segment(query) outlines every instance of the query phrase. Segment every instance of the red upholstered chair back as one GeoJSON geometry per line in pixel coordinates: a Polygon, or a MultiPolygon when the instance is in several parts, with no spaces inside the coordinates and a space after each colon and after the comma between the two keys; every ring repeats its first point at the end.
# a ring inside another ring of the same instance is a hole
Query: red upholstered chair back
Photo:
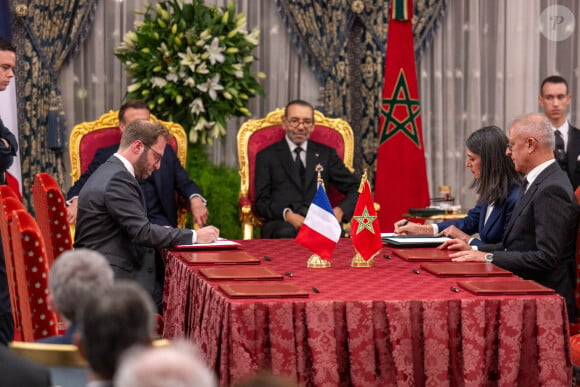
{"type": "MultiPolygon", "coordinates": [[[[265,128],[251,135],[248,145],[248,155],[250,167],[250,181],[248,198],[253,204],[255,197],[253,181],[254,183],[255,162],[256,156],[259,151],[276,142],[281,140],[285,134],[284,129],[279,125],[265,128]]],[[[315,129],[310,138],[313,140],[335,148],[339,157],[344,158],[344,141],[340,134],[333,129],[324,126],[316,125],[315,129]]],[[[332,206],[334,206],[340,203],[344,197],[340,192],[335,189],[332,193],[329,188],[328,196],[332,206]]]]}
{"type": "Polygon", "coordinates": [[[92,161],[96,152],[100,148],[120,144],[121,132],[118,127],[110,127],[108,128],[103,128],[86,134],[81,140],[79,147],[79,151],[81,167],[81,173],[85,172],[92,161]]]}
{"type": "Polygon", "coordinates": [[[14,261],[21,317],[23,328],[21,335],[22,341],[35,341],[42,338],[56,335],[58,331],[58,322],[56,314],[50,309],[47,302],[48,288],[48,278],[49,270],[46,252],[43,239],[35,219],[25,210],[18,210],[14,212],[10,226],[10,232],[12,239],[14,251],[14,261]]]}
{"type": "MultiPolygon", "coordinates": [[[[258,152],[268,146],[282,139],[285,133],[281,125],[284,112],[282,107],[272,112],[262,119],[250,120],[244,123],[238,133],[238,155],[240,167],[241,184],[239,202],[241,216],[243,239],[252,239],[253,227],[261,224],[259,219],[254,214],[253,204],[255,199],[254,184],[255,158],[258,152]]],[[[338,156],[342,158],[347,167],[352,171],[354,147],[354,137],[351,128],[345,120],[327,118],[320,112],[315,110],[315,129],[309,138],[336,149],[338,156]]],[[[327,184],[327,193],[332,206],[338,205],[344,197],[333,185],[327,184]]]]}
{"type": "Polygon", "coordinates": [[[9,189],[2,189],[0,193],[0,227],[6,272],[10,301],[12,308],[12,314],[15,327],[15,341],[21,338],[20,332],[22,331],[22,321],[19,304],[18,288],[17,286],[13,253],[13,245],[10,232],[10,224],[12,221],[13,213],[18,210],[25,210],[24,206],[12,189],[6,186],[1,186],[9,189]]]}
{"type": "Polygon", "coordinates": [[[46,248],[49,267],[51,267],[54,260],[63,252],[72,249],[72,240],[69,225],[66,218],[66,206],[65,199],[58,184],[49,174],[43,173],[39,173],[35,177],[32,189],[34,205],[38,224],[43,236],[46,248]]]}
{"type": "Polygon", "coordinates": [[[19,200],[20,198],[19,193],[17,193],[14,189],[7,185],[0,185],[0,197],[4,198],[7,197],[11,197],[15,198],[19,200]]]}
{"type": "MultiPolygon", "coordinates": [[[[71,132],[69,144],[69,150],[71,161],[71,176],[73,184],[79,179],[82,173],[86,171],[96,152],[99,148],[120,144],[121,132],[119,128],[118,111],[109,111],[96,120],[82,123],[75,125],[71,132]]],[[[166,127],[173,137],[169,143],[175,151],[181,163],[185,166],[187,151],[187,136],[182,126],[176,123],[160,121],[152,114],[149,119],[154,122],[160,122],[166,127]]]]}

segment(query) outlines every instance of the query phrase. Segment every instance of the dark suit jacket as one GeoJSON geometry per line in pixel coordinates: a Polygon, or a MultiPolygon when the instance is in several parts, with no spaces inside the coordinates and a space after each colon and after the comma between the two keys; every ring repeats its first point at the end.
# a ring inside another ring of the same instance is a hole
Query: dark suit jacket
{"type": "Polygon", "coordinates": [[[346,222],[352,217],[358,194],[358,180],[345,166],[334,149],[322,144],[309,140],[307,147],[304,188],[302,189],[292,155],[285,138],[258,152],[256,158],[254,182],[255,186],[255,206],[258,214],[266,220],[283,220],[283,212],[286,207],[295,212],[305,216],[317,189],[317,173],[315,169],[319,163],[322,167],[322,175],[325,185],[331,184],[346,196],[339,206],[344,212],[346,222]]]}
{"type": "Polygon", "coordinates": [[[5,127],[0,119],[0,138],[4,138],[9,144],[8,148],[0,140],[0,171],[5,171],[12,165],[14,156],[15,156],[18,149],[18,145],[15,136],[11,133],[9,129],[5,127]]]}
{"type": "Polygon", "coordinates": [[[572,184],[574,191],[580,184],[580,160],[577,158],[580,157],[580,130],[576,128],[569,124],[568,141],[566,152],[567,160],[568,161],[567,168],[567,172],[570,180],[572,184]]]}
{"type": "Polygon", "coordinates": [[[47,387],[52,385],[49,370],[43,367],[22,359],[15,357],[5,346],[0,346],[0,386],[5,387],[20,387],[24,386],[31,387],[47,387]]]}
{"type": "Polygon", "coordinates": [[[168,228],[150,223],[145,210],[145,199],[137,179],[127,170],[119,158],[112,156],[97,169],[88,180],[79,194],[77,222],[74,247],[88,248],[101,252],[108,260],[118,278],[121,272],[125,278],[131,278],[142,284],[145,289],[153,291],[155,276],[155,252],[153,248],[192,243],[192,231],[187,229],[168,228]]]}
{"type": "MultiPolygon", "coordinates": [[[[7,326],[0,328],[0,343],[11,340],[13,336],[11,330],[13,327],[8,326],[12,321],[11,309],[4,257],[1,239],[0,241],[0,321],[7,326]]],[[[6,180],[5,171],[12,165],[14,157],[18,149],[18,145],[15,136],[11,133],[9,129],[4,126],[0,119],[0,138],[4,138],[10,144],[7,148],[1,140],[0,143],[0,184],[4,184],[6,180]]]]}
{"type": "MultiPolygon", "coordinates": [[[[174,192],[188,200],[191,195],[196,194],[202,195],[197,185],[190,179],[187,173],[181,165],[172,147],[167,144],[161,163],[160,169],[153,172],[152,177],[154,180],[156,191],[164,214],[169,221],[171,226],[177,227],[177,204],[175,198],[174,192]]],[[[112,155],[118,150],[119,145],[114,145],[107,147],[99,148],[88,168],[71,188],[67,194],[66,199],[69,200],[77,196],[89,178],[98,168],[102,164],[112,155]]]]}
{"type": "Polygon", "coordinates": [[[465,218],[461,219],[446,221],[437,224],[439,231],[443,231],[446,228],[452,225],[469,235],[479,233],[480,239],[473,239],[469,245],[481,246],[483,244],[491,244],[501,242],[503,238],[505,227],[509,220],[516,202],[520,194],[520,186],[516,185],[510,190],[509,195],[505,202],[500,205],[494,207],[487,222],[485,222],[485,217],[488,207],[488,203],[482,203],[470,210],[465,218]]]}
{"type": "Polygon", "coordinates": [[[570,320],[575,318],[574,290],[576,283],[575,244],[578,225],[578,206],[567,176],[555,162],[547,167],[534,181],[523,196],[518,201],[507,225],[502,243],[494,245],[482,245],[481,250],[494,252],[493,263],[526,279],[534,280],[555,290],[566,299],[570,320]]]}

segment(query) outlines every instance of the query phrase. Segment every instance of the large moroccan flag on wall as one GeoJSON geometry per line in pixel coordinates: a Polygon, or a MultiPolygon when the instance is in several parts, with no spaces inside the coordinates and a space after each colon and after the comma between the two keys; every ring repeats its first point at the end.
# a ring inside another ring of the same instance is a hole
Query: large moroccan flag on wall
{"type": "Polygon", "coordinates": [[[390,18],[388,29],[387,49],[385,63],[383,92],[379,131],[379,145],[377,155],[377,165],[375,181],[375,200],[380,204],[381,208],[378,214],[382,232],[393,231],[393,223],[411,208],[421,208],[429,205],[429,197],[422,132],[421,116],[414,54],[412,25],[413,7],[413,0],[392,0],[391,5],[390,18]]]}

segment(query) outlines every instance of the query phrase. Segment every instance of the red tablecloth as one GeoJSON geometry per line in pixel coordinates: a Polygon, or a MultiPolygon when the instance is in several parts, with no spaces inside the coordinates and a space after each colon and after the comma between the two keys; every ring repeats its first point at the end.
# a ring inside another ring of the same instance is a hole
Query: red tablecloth
{"type": "MultiPolygon", "coordinates": [[[[291,272],[294,276],[283,279],[310,291],[309,298],[267,299],[230,299],[217,289],[220,282],[209,282],[197,273],[199,266],[191,266],[178,258],[179,252],[170,252],[167,256],[165,294],[165,337],[189,337],[199,346],[207,361],[217,372],[221,385],[228,385],[242,377],[262,369],[289,376],[306,385],[325,386],[352,385],[356,386],[423,385],[435,386],[540,385],[571,386],[570,344],[564,299],[556,295],[530,296],[476,296],[462,289],[456,293],[449,289],[457,284],[457,278],[439,278],[425,271],[415,274],[420,265],[397,258],[388,259],[378,256],[374,268],[351,268],[350,264],[354,251],[350,239],[342,239],[336,249],[330,269],[308,269],[305,264],[311,253],[291,240],[262,240],[242,241],[242,248],[260,258],[267,254],[272,260],[261,262],[281,273],[291,272]],[[312,292],[312,287],[319,289],[320,293],[312,292]]],[[[384,248],[384,253],[390,253],[390,248],[384,248]]]]}

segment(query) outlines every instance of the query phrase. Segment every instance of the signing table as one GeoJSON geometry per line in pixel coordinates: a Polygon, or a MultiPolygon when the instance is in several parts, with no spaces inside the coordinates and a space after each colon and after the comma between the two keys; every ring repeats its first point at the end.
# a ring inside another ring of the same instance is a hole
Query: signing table
{"type": "MultiPolygon", "coordinates": [[[[378,257],[374,268],[351,268],[350,263],[354,252],[351,239],[342,239],[333,254],[332,267],[327,269],[306,269],[306,262],[311,253],[291,240],[244,240],[240,248],[263,260],[260,264],[286,275],[282,281],[292,283],[309,292],[309,298],[230,299],[218,288],[221,281],[207,281],[199,272],[200,266],[189,265],[181,259],[178,252],[168,252],[166,256],[165,313],[165,338],[188,337],[197,344],[210,366],[214,368],[222,385],[229,385],[242,377],[264,369],[291,377],[303,385],[326,386],[352,385],[357,386],[421,385],[442,386],[520,385],[525,386],[547,385],[562,386],[572,385],[568,327],[564,300],[558,295],[477,296],[457,286],[457,278],[441,278],[420,269],[420,265],[394,256],[388,246],[378,257]]],[[[273,282],[260,281],[265,287],[273,282]]],[[[520,280],[508,276],[505,281],[520,280]]]]}

